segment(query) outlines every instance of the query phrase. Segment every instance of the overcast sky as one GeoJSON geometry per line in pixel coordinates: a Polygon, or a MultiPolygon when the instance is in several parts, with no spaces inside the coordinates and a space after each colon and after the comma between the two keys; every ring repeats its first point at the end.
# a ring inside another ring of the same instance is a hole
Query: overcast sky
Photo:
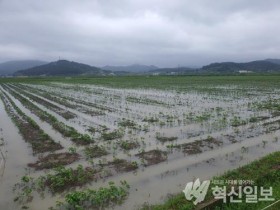
{"type": "Polygon", "coordinates": [[[37,59],[49,61],[58,60],[59,56],[64,59],[72,60],[98,66],[109,65],[126,65],[135,63],[162,66],[199,66],[216,61],[248,61],[256,59],[273,58],[280,58],[280,0],[275,0],[0,0],[0,62],[18,59],[37,59]]]}

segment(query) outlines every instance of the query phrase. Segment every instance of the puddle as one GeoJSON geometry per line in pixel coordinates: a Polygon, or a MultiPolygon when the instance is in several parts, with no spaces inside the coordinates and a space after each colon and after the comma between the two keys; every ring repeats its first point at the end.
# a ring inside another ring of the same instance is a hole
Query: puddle
{"type": "Polygon", "coordinates": [[[1,128],[0,134],[3,139],[5,143],[4,147],[1,147],[2,151],[5,155],[5,167],[0,169],[2,170],[0,180],[0,209],[13,210],[19,207],[13,202],[14,196],[12,189],[13,189],[14,185],[21,177],[25,172],[28,163],[36,160],[35,156],[33,157],[31,148],[25,142],[19,134],[17,129],[9,117],[6,113],[2,101],[0,101],[0,130],[1,128]]]}

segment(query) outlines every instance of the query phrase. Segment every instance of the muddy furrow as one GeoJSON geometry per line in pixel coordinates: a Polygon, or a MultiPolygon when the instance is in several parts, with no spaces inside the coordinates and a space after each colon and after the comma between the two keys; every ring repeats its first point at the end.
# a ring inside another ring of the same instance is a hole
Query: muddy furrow
{"type": "MultiPolygon", "coordinates": [[[[75,114],[68,111],[69,110],[62,109],[59,107],[42,98],[40,98],[32,94],[25,92],[25,95],[31,99],[32,100],[44,106],[53,111],[67,120],[75,118],[76,116],[75,114]]],[[[18,92],[22,93],[22,89],[15,86],[13,87],[17,89],[17,93],[18,92]]]]}
{"type": "Polygon", "coordinates": [[[13,96],[21,102],[23,106],[24,106],[37,116],[43,121],[47,122],[51,125],[53,129],[59,132],[65,137],[69,137],[72,142],[78,145],[85,145],[89,144],[94,141],[93,140],[89,135],[80,133],[74,128],[66,125],[62,122],[59,121],[53,116],[47,112],[41,109],[28,100],[22,96],[15,92],[10,89],[8,89],[13,96]]]}
{"type": "Polygon", "coordinates": [[[46,91],[42,89],[37,89],[33,87],[27,86],[20,84],[14,85],[16,84],[12,84],[13,86],[29,92],[33,93],[49,100],[65,106],[65,107],[77,110],[81,112],[89,115],[94,116],[104,115],[105,113],[99,110],[90,108],[82,105],[81,104],[73,103],[73,100],[70,99],[56,93],[52,91],[46,91]]]}
{"type": "Polygon", "coordinates": [[[34,154],[54,151],[62,149],[62,146],[58,143],[57,143],[39,127],[37,123],[29,117],[24,114],[9,97],[9,96],[4,93],[2,95],[1,93],[1,98],[5,106],[5,108],[7,112],[10,116],[24,138],[26,142],[30,143],[31,146],[34,153],[34,154]]]}
{"type": "MultiPolygon", "coordinates": [[[[53,104],[56,106],[60,107],[62,109],[67,109],[76,115],[83,120],[88,121],[90,126],[91,126],[92,122],[95,126],[102,127],[104,126],[109,127],[115,127],[115,126],[108,122],[101,120],[100,119],[101,116],[90,116],[81,112],[78,111],[74,109],[68,108],[62,105],[55,102],[51,101],[47,99],[43,99],[53,104]]],[[[29,98],[26,94],[26,92],[29,95],[33,95],[39,98],[41,97],[33,93],[28,92],[28,93],[26,91],[22,91],[21,93],[28,98],[29,98]]]]}

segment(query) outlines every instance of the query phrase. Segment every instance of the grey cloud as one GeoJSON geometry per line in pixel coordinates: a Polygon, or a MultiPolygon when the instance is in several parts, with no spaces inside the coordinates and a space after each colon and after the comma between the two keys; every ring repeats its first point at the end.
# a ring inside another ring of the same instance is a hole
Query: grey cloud
{"type": "Polygon", "coordinates": [[[0,61],[15,59],[27,59],[56,60],[59,56],[63,58],[88,63],[94,65],[123,65],[135,63],[152,64],[161,66],[194,65],[202,65],[215,61],[224,61],[229,60],[242,61],[272,57],[278,57],[280,50],[280,42],[278,24],[280,16],[280,2],[276,0],[226,0],[207,1],[203,0],[169,0],[82,0],[50,0],[46,1],[40,0],[1,0],[0,5],[0,61]]]}

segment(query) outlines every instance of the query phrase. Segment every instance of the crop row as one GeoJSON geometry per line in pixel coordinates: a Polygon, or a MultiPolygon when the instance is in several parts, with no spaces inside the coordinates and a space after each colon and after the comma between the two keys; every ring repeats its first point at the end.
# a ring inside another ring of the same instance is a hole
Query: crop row
{"type": "Polygon", "coordinates": [[[105,114],[101,111],[97,110],[89,109],[77,103],[73,103],[73,101],[72,99],[65,96],[59,95],[53,92],[50,92],[52,93],[39,89],[41,90],[34,89],[36,88],[29,87],[22,85],[16,85],[16,87],[18,87],[29,92],[35,93],[35,94],[45,98],[49,100],[57,103],[69,108],[74,109],[86,114],[93,116],[103,115],[105,114]]]}
{"type": "Polygon", "coordinates": [[[24,114],[9,97],[9,96],[4,93],[2,95],[1,93],[1,98],[4,104],[6,111],[9,115],[19,130],[25,140],[26,141],[31,144],[32,149],[35,154],[38,153],[48,152],[57,150],[62,149],[62,146],[58,143],[57,143],[39,127],[37,123],[29,117],[24,114]]]}
{"type": "Polygon", "coordinates": [[[34,95],[24,91],[21,89],[17,87],[15,87],[17,91],[18,92],[26,96],[39,104],[40,104],[55,112],[56,113],[66,119],[72,119],[76,117],[77,116],[73,113],[63,109],[49,102],[48,101],[34,95]]]}
{"type": "Polygon", "coordinates": [[[29,109],[29,110],[41,119],[41,120],[46,122],[50,124],[53,128],[54,129],[61,133],[63,136],[68,137],[75,143],[78,145],[84,145],[89,144],[93,142],[93,140],[89,135],[85,134],[81,134],[74,128],[70,126],[66,125],[62,122],[58,121],[57,118],[45,111],[41,109],[37,106],[21,95],[14,91],[8,88],[6,88],[10,93],[12,95],[22,103],[22,105],[29,109]]]}

